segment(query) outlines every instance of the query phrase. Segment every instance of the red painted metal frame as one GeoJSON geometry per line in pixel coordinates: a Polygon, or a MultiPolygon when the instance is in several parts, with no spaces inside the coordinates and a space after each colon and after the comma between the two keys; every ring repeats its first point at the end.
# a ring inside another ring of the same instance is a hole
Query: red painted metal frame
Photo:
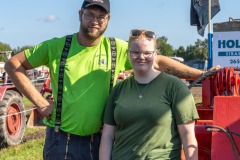
{"type": "MultiPolygon", "coordinates": [[[[240,134],[240,96],[217,96],[215,97],[214,98],[214,106],[213,125],[221,127],[225,129],[228,127],[231,131],[235,132],[240,134]]],[[[234,160],[234,156],[230,141],[227,136],[224,132],[212,132],[212,160],[234,160]]],[[[240,150],[240,137],[235,136],[233,135],[234,140],[235,140],[238,147],[240,150]]]]}

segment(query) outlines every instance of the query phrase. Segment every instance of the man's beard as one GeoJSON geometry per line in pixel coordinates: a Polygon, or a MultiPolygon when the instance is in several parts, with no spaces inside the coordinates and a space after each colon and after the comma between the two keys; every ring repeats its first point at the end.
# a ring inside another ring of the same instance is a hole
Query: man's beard
{"type": "Polygon", "coordinates": [[[97,39],[101,36],[102,36],[105,31],[107,27],[107,26],[102,30],[98,30],[98,32],[96,33],[90,33],[87,27],[84,27],[82,23],[80,26],[82,31],[82,34],[87,38],[90,40],[96,40],[97,39]]]}

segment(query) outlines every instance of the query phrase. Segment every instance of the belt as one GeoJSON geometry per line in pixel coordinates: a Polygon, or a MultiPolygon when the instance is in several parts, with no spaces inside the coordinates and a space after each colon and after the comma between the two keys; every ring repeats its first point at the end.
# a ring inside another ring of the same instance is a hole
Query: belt
{"type": "Polygon", "coordinates": [[[86,136],[82,136],[68,133],[60,129],[59,128],[59,133],[66,136],[73,138],[80,139],[85,140],[83,139],[88,140],[97,136],[100,136],[100,133],[99,132],[91,135],[86,136]]]}

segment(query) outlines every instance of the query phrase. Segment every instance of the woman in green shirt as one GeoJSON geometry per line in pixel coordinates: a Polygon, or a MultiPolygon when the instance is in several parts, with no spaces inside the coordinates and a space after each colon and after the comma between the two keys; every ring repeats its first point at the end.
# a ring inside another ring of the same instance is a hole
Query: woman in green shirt
{"type": "Polygon", "coordinates": [[[129,46],[128,57],[134,70],[134,76],[116,85],[112,91],[107,102],[104,115],[104,124],[100,148],[100,160],[117,160],[121,159],[125,160],[166,159],[181,159],[181,153],[182,145],[185,153],[186,159],[191,160],[198,158],[197,142],[195,136],[194,130],[195,120],[199,118],[192,95],[186,85],[178,78],[160,71],[154,69],[153,64],[154,60],[157,55],[156,42],[156,35],[153,31],[140,30],[136,29],[131,31],[129,42],[129,46]]]}

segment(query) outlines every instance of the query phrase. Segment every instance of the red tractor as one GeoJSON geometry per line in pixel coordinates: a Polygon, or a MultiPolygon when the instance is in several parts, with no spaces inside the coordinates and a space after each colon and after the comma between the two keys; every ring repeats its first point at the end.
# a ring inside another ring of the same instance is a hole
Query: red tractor
{"type": "MultiPolygon", "coordinates": [[[[22,95],[19,91],[15,86],[11,84],[11,82],[5,72],[3,72],[2,77],[2,82],[0,86],[0,146],[16,145],[20,143],[24,134],[26,123],[26,115],[24,105],[22,98],[23,98],[22,95]]],[[[12,51],[3,51],[5,52],[0,52],[0,54],[5,54],[8,59],[11,57],[12,51]]]]}
{"type": "Polygon", "coordinates": [[[124,71],[120,72],[117,78],[117,83],[124,80],[132,75],[132,71],[130,70],[126,70],[128,71],[124,71]]]}
{"type": "MultiPolygon", "coordinates": [[[[23,101],[23,96],[17,88],[13,85],[5,72],[3,72],[2,78],[2,82],[0,86],[0,147],[11,146],[19,144],[21,142],[24,135],[27,120],[25,107],[23,101]]],[[[35,79],[31,82],[37,83],[34,81],[42,81],[43,76],[45,79],[44,83],[41,89],[40,93],[44,96],[44,94],[48,92],[50,96],[46,97],[49,98],[51,97],[51,91],[50,84],[49,72],[45,70],[42,70],[40,75],[41,76],[37,77],[42,79],[35,79]]],[[[35,108],[33,108],[28,110],[32,110],[32,114],[30,116],[28,120],[27,126],[34,126],[43,125],[42,120],[42,118],[35,108]]],[[[8,60],[11,57],[12,51],[3,51],[5,52],[0,52],[0,54],[5,54],[8,60]]]]}

